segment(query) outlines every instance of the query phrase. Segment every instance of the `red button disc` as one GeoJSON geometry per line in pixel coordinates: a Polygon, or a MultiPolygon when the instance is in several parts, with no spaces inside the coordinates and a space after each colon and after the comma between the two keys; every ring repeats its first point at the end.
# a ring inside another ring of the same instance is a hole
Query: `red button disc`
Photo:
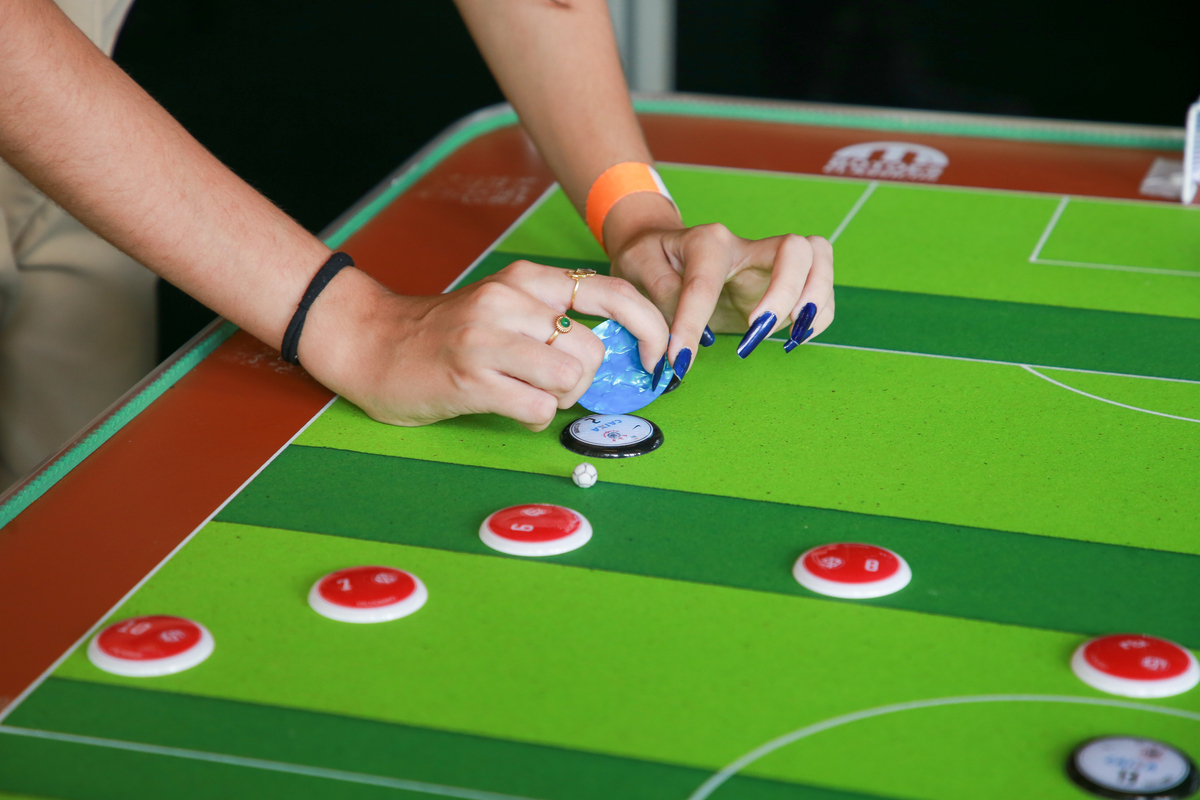
{"type": "Polygon", "coordinates": [[[816,548],[804,557],[804,567],[816,577],[839,583],[869,583],[884,580],[897,573],[901,565],[895,555],[886,549],[872,545],[852,543],[835,543],[816,548]]]}
{"type": "Polygon", "coordinates": [[[172,616],[143,616],[129,619],[106,628],[97,636],[97,645],[103,653],[116,658],[137,661],[144,661],[168,658],[184,653],[198,644],[202,635],[199,626],[188,620],[172,616]]]}
{"type": "Polygon", "coordinates": [[[497,536],[507,539],[523,542],[549,542],[569,536],[581,528],[581,520],[574,511],[560,506],[545,504],[528,504],[506,508],[494,513],[487,522],[488,529],[497,536]]]}
{"type": "Polygon", "coordinates": [[[1154,681],[1172,678],[1183,674],[1189,667],[1188,652],[1174,643],[1153,637],[1126,634],[1105,636],[1089,642],[1082,652],[1087,663],[1104,674],[1125,679],[1154,681]]]}
{"type": "Polygon", "coordinates": [[[388,567],[364,566],[341,570],[325,576],[318,584],[318,591],[321,598],[336,605],[350,608],[367,609],[396,604],[408,598],[416,589],[415,581],[407,572],[388,567]]]}

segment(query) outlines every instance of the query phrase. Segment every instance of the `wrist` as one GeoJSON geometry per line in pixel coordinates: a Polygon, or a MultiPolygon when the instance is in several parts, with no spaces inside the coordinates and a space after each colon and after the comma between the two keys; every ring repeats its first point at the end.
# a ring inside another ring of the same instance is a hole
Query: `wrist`
{"type": "Polygon", "coordinates": [[[391,337],[388,328],[401,318],[395,312],[395,305],[403,300],[356,267],[348,267],[343,269],[321,294],[311,308],[299,344],[300,361],[307,371],[321,383],[335,392],[352,397],[373,389],[362,384],[380,374],[378,366],[383,360],[382,352],[391,337]]]}
{"type": "Polygon", "coordinates": [[[656,230],[675,230],[685,227],[674,202],[666,196],[652,192],[639,192],[625,196],[613,205],[604,221],[603,233],[605,249],[614,258],[634,241],[648,232],[656,230]]]}

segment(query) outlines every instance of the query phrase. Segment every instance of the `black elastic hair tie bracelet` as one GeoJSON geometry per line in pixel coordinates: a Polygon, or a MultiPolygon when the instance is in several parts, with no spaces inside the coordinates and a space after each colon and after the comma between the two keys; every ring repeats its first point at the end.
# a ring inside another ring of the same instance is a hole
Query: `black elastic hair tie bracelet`
{"type": "Polygon", "coordinates": [[[317,272],[308,286],[296,310],[287,327],[282,342],[281,353],[284,360],[294,365],[299,365],[298,348],[301,333],[309,310],[315,300],[337,274],[345,267],[354,265],[352,258],[344,252],[337,252],[332,255],[317,272]]]}

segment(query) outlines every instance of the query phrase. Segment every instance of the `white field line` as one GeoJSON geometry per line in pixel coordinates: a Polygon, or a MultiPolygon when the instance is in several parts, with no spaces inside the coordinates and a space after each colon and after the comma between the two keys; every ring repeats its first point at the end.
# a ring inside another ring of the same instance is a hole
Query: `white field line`
{"type": "Polygon", "coordinates": [[[1063,196],[1057,206],[1027,261],[1032,264],[1059,266],[1150,274],[1200,278],[1200,271],[1179,270],[1073,261],[1041,258],[1040,254],[1057,225],[1070,200],[1070,196],[1063,196]]]}
{"type": "Polygon", "coordinates": [[[1059,266],[1152,274],[1200,278],[1200,271],[1193,271],[1106,264],[1047,259],[1038,259],[1030,263],[1059,266]]]}
{"type": "MultiPolygon", "coordinates": [[[[1047,365],[1027,365],[1023,363],[947,355],[894,350],[814,341],[804,342],[805,347],[811,346],[853,350],[889,354],[980,363],[1027,368],[1031,366],[1035,368],[1069,372],[1180,383],[1200,385],[1200,380],[1185,379],[1122,373],[1047,365]]],[[[783,342],[787,339],[772,337],[772,341],[783,342]]]]}
{"type": "Polygon", "coordinates": [[[327,403],[224,501],[113,606],[101,616],[89,630],[73,644],[28,687],[4,708],[0,709],[0,724],[13,711],[56,670],[67,657],[92,636],[101,625],[169,561],[204,527],[239,494],[297,438],[330,407],[338,400],[336,395],[327,403]]]}
{"type": "Polygon", "coordinates": [[[500,243],[504,241],[512,232],[526,221],[553,193],[560,186],[557,182],[551,184],[534,202],[461,273],[441,293],[448,293],[457,288],[486,257],[496,250],[500,243]]]}
{"type": "Polygon", "coordinates": [[[135,752],[145,754],[170,757],[319,778],[350,783],[370,785],[430,795],[455,798],[462,800],[534,800],[530,798],[451,786],[406,780],[368,774],[185,749],[0,725],[0,733],[10,735],[135,752]]]}
{"type": "Polygon", "coordinates": [[[1044,229],[1033,250],[1028,260],[1031,263],[1036,263],[1041,251],[1047,242],[1050,236],[1066,208],[1069,202],[1069,196],[1063,196],[1060,200],[1048,223],[1044,229]]]}
{"type": "Polygon", "coordinates": [[[747,766],[767,755],[795,742],[825,731],[858,721],[904,711],[945,706],[988,703],[1018,702],[1031,703],[1057,703],[1104,706],[1144,711],[1200,721],[1200,713],[1127,701],[1098,698],[1051,695],[984,695],[940,698],[907,702],[868,709],[839,716],[798,729],[768,742],[736,760],[709,778],[687,800],[705,800],[724,783],[747,766]]]}
{"type": "Polygon", "coordinates": [[[879,181],[870,181],[855,203],[847,213],[830,236],[828,241],[832,244],[838,239],[845,229],[874,192],[879,185],[879,181]]]}
{"type": "Polygon", "coordinates": [[[1033,367],[1026,365],[1021,365],[1025,370],[1050,383],[1088,398],[1123,408],[1153,415],[1184,421],[1200,423],[1200,419],[1196,419],[1180,416],[1133,406],[1100,397],[1062,383],[1039,372],[1033,367]]]}

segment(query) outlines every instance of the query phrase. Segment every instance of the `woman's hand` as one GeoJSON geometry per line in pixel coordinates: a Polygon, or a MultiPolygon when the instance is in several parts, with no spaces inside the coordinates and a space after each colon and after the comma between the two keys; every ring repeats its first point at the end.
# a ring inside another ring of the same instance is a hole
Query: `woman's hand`
{"type": "MultiPolygon", "coordinates": [[[[391,294],[358,270],[344,270],[315,302],[300,343],[300,360],[318,380],[348,398],[377,421],[413,427],[465,414],[494,413],[512,418],[535,432],[549,426],[557,409],[570,407],[588,389],[604,356],[604,344],[587,328],[579,323],[547,344],[555,330],[555,319],[569,309],[576,283],[564,270],[519,260],[492,276],[451,293],[429,297],[405,297],[391,294]],[[375,285],[372,298],[363,302],[367,282],[375,285]]],[[[597,275],[581,279],[573,306],[578,313],[616,319],[638,338],[643,367],[652,372],[667,348],[668,326],[656,307],[625,280],[597,275]]]]}
{"type": "Polygon", "coordinates": [[[668,356],[680,378],[690,365],[699,343],[712,344],[705,332],[706,325],[719,332],[746,332],[737,352],[744,359],[772,332],[790,324],[793,328],[784,349],[788,351],[826,329],[835,316],[833,257],[831,244],[821,236],[784,235],[758,240],[742,239],[718,223],[684,228],[673,206],[660,195],[645,193],[627,196],[612,208],[605,224],[605,240],[612,258],[612,273],[628,280],[647,295],[671,322],[671,341],[668,356]]]}

